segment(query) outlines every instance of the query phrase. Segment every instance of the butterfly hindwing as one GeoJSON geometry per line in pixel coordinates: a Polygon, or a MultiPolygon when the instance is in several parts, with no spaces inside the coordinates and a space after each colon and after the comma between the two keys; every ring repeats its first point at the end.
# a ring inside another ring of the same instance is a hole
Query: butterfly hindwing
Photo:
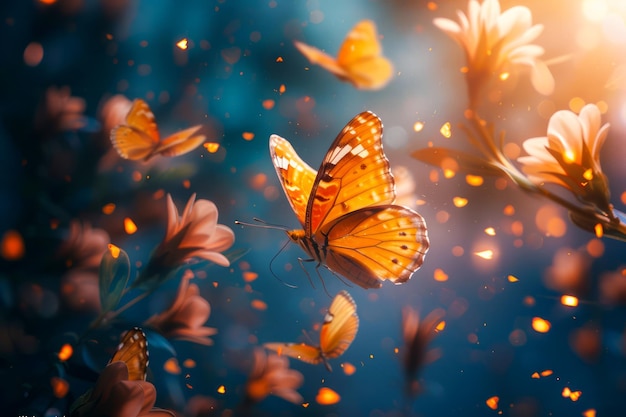
{"type": "Polygon", "coordinates": [[[337,221],[322,228],[321,233],[327,241],[328,252],[325,263],[330,269],[346,277],[366,288],[375,288],[380,286],[380,280],[389,280],[397,284],[406,282],[422,263],[429,246],[425,222],[421,215],[408,208],[395,205],[386,205],[361,209],[343,216],[337,221]]]}
{"type": "Polygon", "coordinates": [[[359,320],[356,311],[356,304],[353,299],[347,291],[340,291],[334,298],[328,311],[320,332],[320,348],[324,357],[331,359],[340,356],[350,345],[355,338],[358,330],[359,320]]]}
{"type": "Polygon", "coordinates": [[[389,162],[383,152],[382,143],[382,122],[373,112],[363,112],[356,116],[347,124],[334,141],[325,157],[317,174],[308,204],[305,231],[311,235],[318,231],[322,224],[329,223],[350,212],[373,205],[390,204],[395,200],[394,182],[389,166],[389,162]]]}
{"type": "Polygon", "coordinates": [[[348,75],[344,69],[338,63],[336,59],[317,48],[298,41],[294,41],[294,44],[299,51],[313,64],[319,65],[333,74],[344,80],[349,81],[348,75]]]}
{"type": "Polygon", "coordinates": [[[283,355],[297,359],[310,364],[317,364],[323,361],[319,348],[303,343],[265,343],[263,347],[276,352],[280,355],[283,355]]]}
{"type": "Polygon", "coordinates": [[[123,361],[128,367],[129,380],[145,380],[149,357],[147,343],[147,339],[145,334],[139,327],[135,327],[125,333],[115,353],[109,362],[123,361]]]}
{"type": "Polygon", "coordinates": [[[304,227],[306,214],[306,209],[317,173],[299,157],[288,141],[276,135],[270,136],[270,154],[281,184],[289,202],[299,221],[304,227]]]}
{"type": "Polygon", "coordinates": [[[189,152],[201,145],[206,139],[205,135],[198,133],[202,126],[201,125],[197,125],[178,132],[162,140],[154,152],[164,156],[171,157],[178,156],[189,152]]]}

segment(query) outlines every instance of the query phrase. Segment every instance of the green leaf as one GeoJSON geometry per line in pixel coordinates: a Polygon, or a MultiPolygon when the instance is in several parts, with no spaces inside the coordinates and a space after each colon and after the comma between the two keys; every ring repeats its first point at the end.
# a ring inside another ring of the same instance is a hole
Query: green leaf
{"type": "Polygon", "coordinates": [[[130,261],[128,256],[124,250],[120,248],[111,248],[105,252],[102,258],[99,273],[99,279],[100,299],[103,312],[111,311],[116,308],[123,295],[123,292],[126,287],[130,274],[130,261]]]}
{"type": "Polygon", "coordinates": [[[411,154],[413,158],[437,167],[442,167],[443,162],[447,159],[452,159],[458,163],[460,170],[472,175],[491,176],[505,176],[506,174],[500,169],[483,158],[477,157],[468,153],[446,148],[429,147],[415,151],[411,154]]]}

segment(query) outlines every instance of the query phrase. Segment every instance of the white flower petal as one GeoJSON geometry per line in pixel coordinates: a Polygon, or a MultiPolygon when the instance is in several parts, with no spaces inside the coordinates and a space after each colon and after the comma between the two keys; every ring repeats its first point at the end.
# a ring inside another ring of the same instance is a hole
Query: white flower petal
{"type": "Polygon", "coordinates": [[[552,94],[554,90],[555,84],[554,78],[546,64],[542,60],[537,60],[534,65],[531,69],[531,82],[536,91],[544,95],[548,95],[552,94]]]}

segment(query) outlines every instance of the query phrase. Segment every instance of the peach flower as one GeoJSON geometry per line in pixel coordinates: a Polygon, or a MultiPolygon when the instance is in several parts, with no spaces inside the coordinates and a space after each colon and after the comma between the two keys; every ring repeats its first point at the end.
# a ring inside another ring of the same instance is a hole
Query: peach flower
{"type": "Polygon", "coordinates": [[[148,287],[152,284],[162,282],[170,271],[185,262],[193,258],[201,258],[215,263],[221,266],[230,266],[230,261],[221,253],[233,245],[235,237],[233,232],[229,227],[217,223],[218,217],[218,210],[213,202],[202,199],[195,201],[196,194],[192,195],[180,217],[169,193],[167,199],[167,206],[168,220],[166,236],[153,253],[147,266],[140,276],[132,286],[136,288],[141,286],[148,287]]]}
{"type": "Polygon", "coordinates": [[[255,403],[261,401],[269,395],[277,396],[295,404],[301,404],[304,398],[296,391],[304,382],[303,376],[299,371],[290,369],[288,358],[274,354],[267,355],[264,350],[260,348],[256,348],[253,353],[254,357],[253,366],[246,385],[246,400],[248,404],[255,403]]]}
{"type": "Polygon", "coordinates": [[[554,79],[545,62],[538,58],[544,54],[544,48],[531,43],[542,33],[543,25],[532,25],[532,14],[526,6],[515,6],[501,13],[499,0],[484,0],[482,4],[475,0],[469,0],[467,15],[461,11],[457,11],[459,22],[444,18],[435,18],[433,23],[455,40],[464,48],[467,61],[467,78],[471,104],[475,104],[481,87],[493,74],[502,78],[514,67],[525,66],[530,68],[532,85],[540,94],[549,95],[554,91],[554,79]]]}
{"type": "Polygon", "coordinates": [[[61,88],[51,87],[47,89],[43,100],[39,108],[36,120],[36,124],[39,130],[47,134],[49,133],[80,129],[86,122],[83,112],[87,106],[83,98],[71,96],[71,89],[66,86],[61,88]]]}
{"type": "Polygon", "coordinates": [[[209,346],[214,344],[209,337],[216,334],[217,330],[214,328],[204,326],[210,315],[210,305],[206,299],[199,295],[199,287],[195,284],[189,284],[190,278],[185,275],[181,281],[177,295],[172,305],[165,311],[148,319],[144,324],[155,329],[168,338],[175,338],[209,346]]]}
{"type": "Polygon", "coordinates": [[[100,375],[93,390],[81,396],[73,406],[71,412],[71,417],[135,417],[139,416],[168,417],[175,415],[167,410],[153,409],[156,399],[156,390],[153,384],[142,380],[136,381],[128,381],[128,366],[120,360],[107,365],[100,375]]]}

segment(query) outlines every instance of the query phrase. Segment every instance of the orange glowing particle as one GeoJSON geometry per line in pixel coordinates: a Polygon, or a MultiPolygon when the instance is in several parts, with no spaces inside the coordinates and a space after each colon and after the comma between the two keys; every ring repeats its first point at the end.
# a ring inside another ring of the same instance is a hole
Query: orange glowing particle
{"type": "Polygon", "coordinates": [[[508,281],[512,283],[514,282],[518,282],[519,280],[518,278],[512,275],[508,275],[507,278],[508,281]]]}
{"type": "Polygon", "coordinates": [[[266,185],[267,181],[267,175],[263,173],[257,173],[251,180],[251,187],[256,190],[261,190],[266,185]]]}
{"type": "Polygon", "coordinates": [[[594,227],[594,230],[597,238],[601,238],[603,235],[603,227],[601,223],[597,223],[594,227]]]}
{"type": "Polygon", "coordinates": [[[565,387],[562,391],[562,394],[561,394],[564,398],[568,398],[571,394],[571,389],[570,391],[569,387],[565,387]]]}
{"type": "Polygon", "coordinates": [[[185,189],[189,189],[191,185],[190,180],[186,179],[184,180],[183,180],[182,184],[185,189]]]}
{"type": "Polygon", "coordinates": [[[444,282],[448,280],[448,276],[442,269],[438,268],[434,270],[434,280],[440,282],[444,282]]]}
{"type": "Polygon", "coordinates": [[[58,354],[58,357],[60,361],[67,361],[73,354],[73,348],[70,344],[66,343],[61,348],[58,354]]]}
{"type": "Polygon", "coordinates": [[[308,403],[302,403],[302,407],[304,408],[308,408],[310,404],[311,403],[306,402],[308,403]]]}
{"type": "Polygon", "coordinates": [[[444,172],[444,177],[447,179],[453,178],[455,175],[455,171],[450,169],[444,169],[443,174],[444,172]]]}
{"type": "Polygon", "coordinates": [[[279,93],[282,95],[286,90],[286,86],[283,84],[281,84],[279,88],[279,93]]]}
{"type": "Polygon", "coordinates": [[[349,375],[347,376],[353,375],[356,371],[356,367],[352,364],[348,362],[345,362],[341,364],[344,374],[349,375]]]}
{"type": "Polygon", "coordinates": [[[536,332],[541,333],[546,333],[550,330],[551,326],[550,322],[542,318],[538,317],[534,317],[532,320],[532,327],[536,332]]]}
{"type": "Polygon", "coordinates": [[[583,417],[596,417],[596,410],[594,409],[589,409],[587,410],[586,410],[582,413],[583,417]]]}
{"type": "Polygon", "coordinates": [[[577,297],[569,295],[563,295],[561,298],[561,304],[565,306],[574,307],[578,306],[579,301],[577,297]]]}
{"type": "Polygon", "coordinates": [[[53,395],[57,398],[64,398],[69,391],[69,384],[66,380],[59,377],[52,377],[50,381],[52,387],[53,395]]]}
{"type": "Polygon", "coordinates": [[[283,62],[283,58],[280,56],[276,58],[276,62],[283,62]]]}
{"type": "Polygon", "coordinates": [[[470,72],[469,71],[469,68],[466,66],[464,66],[460,68],[460,72],[465,74],[466,73],[470,72]]]}
{"type": "Polygon", "coordinates": [[[103,214],[109,215],[113,213],[115,211],[116,205],[113,203],[108,203],[102,207],[102,210],[103,214]]]}
{"type": "Polygon", "coordinates": [[[340,401],[340,395],[333,390],[327,387],[321,387],[318,392],[316,399],[317,402],[322,405],[330,405],[335,404],[340,401]]]}
{"type": "Polygon", "coordinates": [[[176,359],[172,357],[165,361],[163,368],[165,371],[171,374],[177,375],[181,373],[181,370],[176,359]]]}
{"type": "Polygon", "coordinates": [[[252,300],[251,303],[252,308],[253,308],[260,311],[265,311],[267,308],[267,303],[261,300],[255,299],[256,300],[252,300]]]}
{"type": "Polygon", "coordinates": [[[582,108],[585,104],[585,102],[582,98],[578,97],[574,97],[570,99],[568,104],[571,111],[576,112],[574,113],[579,113],[582,108]]]}
{"type": "Polygon", "coordinates": [[[510,75],[510,73],[506,72],[504,72],[499,75],[500,80],[504,81],[508,79],[510,75]]]}
{"type": "Polygon", "coordinates": [[[414,123],[413,128],[415,132],[419,132],[423,130],[424,126],[424,122],[419,121],[414,123]]]}
{"type": "Polygon", "coordinates": [[[465,207],[468,203],[468,199],[461,197],[458,196],[453,198],[453,203],[456,207],[460,208],[465,207]]]}
{"type": "Polygon", "coordinates": [[[586,249],[590,256],[595,257],[593,258],[598,258],[602,256],[604,252],[604,243],[599,239],[594,238],[589,241],[586,246],[586,249]]]}
{"type": "Polygon", "coordinates": [[[24,255],[25,251],[25,245],[23,239],[21,235],[18,231],[14,230],[8,230],[3,236],[0,244],[2,257],[7,260],[12,261],[21,259],[24,255]]]}
{"type": "Polygon", "coordinates": [[[466,183],[471,186],[476,186],[474,187],[480,186],[484,183],[484,179],[482,176],[474,175],[466,175],[465,180],[466,178],[466,183]]]}
{"type": "Polygon", "coordinates": [[[248,141],[252,140],[255,136],[255,134],[251,132],[243,132],[242,135],[243,139],[248,141]]]}
{"type": "Polygon", "coordinates": [[[427,3],[427,9],[431,11],[433,11],[437,10],[438,6],[437,5],[434,1],[431,1],[427,3]]]}
{"type": "Polygon", "coordinates": [[[446,122],[440,129],[440,134],[446,138],[450,138],[452,136],[451,125],[449,122],[446,122]]]}
{"type": "Polygon", "coordinates": [[[23,57],[25,64],[29,66],[34,67],[40,64],[44,56],[44,50],[41,44],[37,42],[30,42],[24,50],[23,57]]]}
{"type": "Polygon", "coordinates": [[[540,377],[539,373],[538,372],[534,372],[531,376],[532,379],[539,379],[540,377]]]}
{"type": "Polygon", "coordinates": [[[270,110],[275,107],[275,101],[272,99],[267,99],[262,102],[263,109],[270,110]]]}
{"type": "Polygon", "coordinates": [[[490,260],[493,259],[494,254],[493,250],[488,249],[483,251],[475,252],[474,254],[479,257],[486,260],[490,260]]]}
{"type": "Polygon", "coordinates": [[[486,405],[493,410],[495,410],[498,408],[499,398],[498,396],[492,396],[486,400],[486,405]]]}
{"type": "Polygon", "coordinates": [[[137,226],[136,225],[131,218],[127,217],[124,220],[124,228],[126,233],[130,235],[134,234],[137,230],[137,226]]]}
{"type": "Polygon", "coordinates": [[[217,390],[217,392],[221,394],[225,394],[226,393],[226,389],[224,385],[220,385],[217,390]]]}
{"type": "Polygon", "coordinates": [[[495,236],[496,234],[496,232],[494,228],[492,227],[488,227],[484,229],[485,234],[489,235],[490,236],[495,236]]]}
{"type": "Polygon", "coordinates": [[[108,244],[108,248],[111,255],[114,259],[117,259],[120,253],[120,248],[112,244],[108,244]]]}
{"type": "Polygon", "coordinates": [[[186,38],[184,38],[182,39],[176,43],[176,45],[179,49],[184,50],[186,50],[188,47],[188,39],[186,38]]]}
{"type": "Polygon", "coordinates": [[[593,178],[593,170],[590,168],[583,173],[583,176],[586,180],[591,181],[593,178]]]}
{"type": "Polygon", "coordinates": [[[523,304],[528,307],[530,307],[534,306],[536,302],[534,297],[530,296],[525,296],[523,300],[523,304]]]}
{"type": "Polygon", "coordinates": [[[208,152],[211,153],[216,153],[218,150],[220,146],[220,144],[219,143],[211,142],[206,142],[208,143],[204,143],[203,145],[208,152]]]}
{"type": "Polygon", "coordinates": [[[141,172],[137,171],[133,171],[132,176],[133,181],[137,182],[141,181],[142,177],[142,176],[141,172]]]}
{"type": "Polygon", "coordinates": [[[248,271],[246,271],[242,273],[245,282],[251,282],[257,279],[258,278],[258,274],[254,272],[248,271]]]}
{"type": "Polygon", "coordinates": [[[515,208],[511,205],[507,205],[503,210],[503,214],[507,216],[511,216],[515,214],[515,208]]]}
{"type": "Polygon", "coordinates": [[[163,189],[159,189],[153,193],[152,197],[154,200],[158,200],[162,199],[165,195],[165,191],[163,189]]]}
{"type": "Polygon", "coordinates": [[[183,361],[183,366],[187,368],[194,368],[196,367],[196,363],[193,359],[189,358],[183,361]]]}
{"type": "Polygon", "coordinates": [[[436,333],[437,332],[440,332],[444,330],[446,326],[446,322],[442,320],[435,328],[436,333]]]}
{"type": "Polygon", "coordinates": [[[43,4],[50,5],[56,3],[57,0],[39,0],[39,2],[43,4]]]}
{"type": "Polygon", "coordinates": [[[553,371],[551,370],[545,370],[540,373],[540,374],[542,377],[546,377],[552,375],[553,373],[553,371]]]}
{"type": "Polygon", "coordinates": [[[514,221],[511,225],[511,232],[516,236],[521,236],[523,233],[524,227],[522,222],[520,221],[514,221]]]}

